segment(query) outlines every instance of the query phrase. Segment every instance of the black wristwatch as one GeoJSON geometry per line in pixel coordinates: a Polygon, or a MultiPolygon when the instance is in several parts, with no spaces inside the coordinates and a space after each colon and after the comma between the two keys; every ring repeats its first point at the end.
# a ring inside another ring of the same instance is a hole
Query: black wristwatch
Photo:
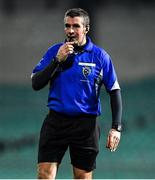
{"type": "Polygon", "coordinates": [[[114,129],[118,131],[119,132],[123,131],[122,130],[122,125],[118,125],[114,124],[113,126],[112,124],[112,129],[114,129]]]}

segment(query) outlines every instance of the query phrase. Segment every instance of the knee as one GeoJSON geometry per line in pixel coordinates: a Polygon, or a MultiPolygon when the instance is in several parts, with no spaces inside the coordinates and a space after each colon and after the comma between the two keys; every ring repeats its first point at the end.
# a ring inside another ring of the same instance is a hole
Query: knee
{"type": "Polygon", "coordinates": [[[56,174],[56,170],[48,166],[44,166],[40,165],[42,166],[38,166],[38,179],[55,179],[56,174]]]}
{"type": "Polygon", "coordinates": [[[74,179],[90,179],[88,180],[92,179],[92,171],[88,172],[84,170],[79,169],[74,167],[73,171],[74,173],[74,179]]]}
{"type": "Polygon", "coordinates": [[[79,174],[77,175],[78,174],[74,175],[74,178],[77,179],[90,179],[88,180],[92,179],[92,176],[89,174],[79,174]]]}
{"type": "MultiPolygon", "coordinates": [[[[38,179],[51,179],[51,175],[52,176],[50,171],[48,169],[38,168],[38,179]]],[[[52,177],[52,179],[53,179],[53,178],[52,177]]]]}

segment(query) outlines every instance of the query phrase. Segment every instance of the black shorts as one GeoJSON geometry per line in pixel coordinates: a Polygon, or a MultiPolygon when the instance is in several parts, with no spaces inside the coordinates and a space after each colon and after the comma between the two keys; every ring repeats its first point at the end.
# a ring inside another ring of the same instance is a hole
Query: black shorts
{"type": "Polygon", "coordinates": [[[38,157],[38,163],[43,162],[57,162],[60,164],[65,153],[69,146],[69,150],[71,159],[71,164],[75,167],[88,171],[90,171],[96,168],[96,157],[99,151],[99,127],[95,116],[88,115],[72,116],[67,116],[63,114],[63,115],[54,111],[50,111],[43,123],[40,134],[39,148],[38,157]]]}

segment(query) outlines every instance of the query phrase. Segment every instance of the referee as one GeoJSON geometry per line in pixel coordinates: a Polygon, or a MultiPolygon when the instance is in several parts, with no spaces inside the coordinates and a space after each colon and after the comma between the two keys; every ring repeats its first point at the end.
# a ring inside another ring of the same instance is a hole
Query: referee
{"type": "Polygon", "coordinates": [[[106,146],[111,151],[115,151],[120,141],[121,127],[122,105],[120,89],[117,79],[116,73],[111,59],[105,50],[95,45],[87,35],[90,27],[89,24],[90,19],[88,14],[85,10],[78,8],[68,9],[65,14],[64,19],[64,31],[67,38],[62,42],[54,45],[49,48],[43,57],[33,70],[31,78],[32,78],[32,86],[34,90],[40,90],[49,84],[48,105],[49,111],[43,123],[40,134],[38,157],[38,179],[55,179],[58,168],[67,149],[69,148],[71,163],[73,167],[73,175],[75,179],[92,179],[92,173],[96,166],[96,157],[99,151],[99,142],[100,130],[96,119],[101,113],[100,101],[99,97],[101,86],[104,85],[111,101],[112,121],[112,126],[109,132],[106,146]]]}

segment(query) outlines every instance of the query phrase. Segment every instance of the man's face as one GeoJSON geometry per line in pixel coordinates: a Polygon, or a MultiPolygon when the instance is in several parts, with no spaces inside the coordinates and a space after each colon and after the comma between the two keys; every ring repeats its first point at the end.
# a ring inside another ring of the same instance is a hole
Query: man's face
{"type": "Polygon", "coordinates": [[[79,45],[82,45],[86,43],[86,26],[84,25],[84,21],[83,17],[73,17],[73,18],[68,16],[66,18],[65,16],[64,23],[65,27],[64,30],[67,37],[67,41],[72,41],[79,45]]]}

